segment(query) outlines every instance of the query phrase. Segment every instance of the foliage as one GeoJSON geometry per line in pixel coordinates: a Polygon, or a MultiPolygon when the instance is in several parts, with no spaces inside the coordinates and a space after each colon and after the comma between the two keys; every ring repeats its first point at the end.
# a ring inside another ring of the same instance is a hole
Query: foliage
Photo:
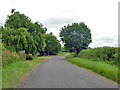
{"type": "Polygon", "coordinates": [[[2,50],[2,65],[5,66],[10,64],[14,62],[21,61],[25,60],[24,59],[18,55],[18,54],[14,52],[10,52],[10,51],[3,47],[2,50]]]}
{"type": "Polygon", "coordinates": [[[90,59],[85,59],[77,57],[74,57],[74,55],[70,55],[66,57],[67,60],[73,64],[78,65],[78,66],[86,68],[91,70],[103,76],[116,82],[119,83],[120,83],[120,82],[118,82],[119,78],[118,77],[118,66],[105,63],[106,62],[102,61],[97,62],[99,61],[94,61],[90,59]]]}
{"type": "Polygon", "coordinates": [[[6,48],[12,51],[14,51],[18,52],[22,50],[25,50],[26,54],[29,54],[30,53],[34,55],[37,51],[37,48],[36,47],[33,39],[32,36],[31,37],[29,33],[28,33],[26,28],[21,28],[15,29],[5,28],[4,30],[3,28],[2,35],[2,41],[5,45],[6,48]]]}
{"type": "Polygon", "coordinates": [[[19,12],[15,12],[11,14],[9,17],[9,14],[5,23],[5,27],[13,28],[17,29],[22,27],[26,28],[29,27],[29,26],[31,22],[30,18],[29,18],[23,14],[20,14],[19,12]]]}
{"type": "Polygon", "coordinates": [[[37,51],[40,53],[44,51],[46,45],[44,35],[39,32],[36,36],[33,37],[35,42],[36,48],[37,46],[37,51]]]}
{"type": "Polygon", "coordinates": [[[85,26],[85,24],[81,22],[82,23],[74,23],[71,25],[67,24],[69,25],[62,27],[61,31],[60,29],[60,34],[58,35],[62,38],[61,39],[63,42],[66,48],[70,50],[68,51],[72,50],[76,51],[77,56],[78,54],[82,49],[86,49],[88,46],[90,42],[91,44],[92,39],[91,41],[91,35],[90,30],[87,26],[86,24],[85,26]]]}
{"type": "Polygon", "coordinates": [[[33,59],[32,55],[27,55],[26,58],[26,60],[33,60],[33,59]]]}
{"type": "Polygon", "coordinates": [[[24,15],[25,14],[21,14],[18,12],[14,12],[16,11],[12,9],[11,11],[11,15],[9,17],[9,14],[5,23],[5,27],[7,27],[17,29],[23,27],[28,29],[28,32],[30,32],[30,34],[35,35],[39,32],[42,32],[40,33],[45,34],[47,30],[47,29],[42,27],[44,26],[40,23],[38,22],[33,23],[30,18],[24,15]]]}
{"type": "MultiPolygon", "coordinates": [[[[0,39],[2,39],[2,31],[3,27],[1,25],[0,27],[0,39]]],[[[0,42],[1,42],[1,41],[0,40],[0,42]]]]}
{"type": "Polygon", "coordinates": [[[75,48],[74,47],[70,48],[67,48],[65,45],[62,49],[63,52],[72,52],[70,53],[75,52],[75,48]]]}
{"type": "Polygon", "coordinates": [[[43,25],[41,23],[37,22],[33,23],[31,22],[29,26],[26,28],[28,28],[28,32],[30,32],[30,34],[34,36],[38,34],[39,32],[43,34],[45,34],[47,30],[47,28],[43,28],[43,25]]]}
{"type": "Polygon", "coordinates": [[[60,50],[61,52],[61,44],[60,43],[54,35],[51,34],[53,33],[49,34],[46,34],[45,37],[46,40],[44,41],[46,42],[45,53],[48,55],[56,55],[60,50]]]}
{"type": "Polygon", "coordinates": [[[22,50],[25,50],[25,53],[28,54],[30,53],[34,55],[35,54],[38,52],[40,53],[43,52],[46,45],[44,36],[45,32],[46,34],[47,28],[43,28],[43,25],[41,23],[37,22],[33,23],[30,18],[26,16],[23,14],[21,14],[14,9],[11,10],[11,14],[9,17],[9,14],[5,23],[5,29],[7,29],[6,31],[4,30],[5,31],[3,36],[4,40],[3,40],[6,45],[7,42],[6,48],[11,49],[9,50],[18,52],[22,50]],[[7,39],[4,38],[8,37],[7,38],[7,39]],[[13,34],[12,36],[10,35],[13,34]],[[15,40],[17,41],[14,41],[15,40]]]}
{"type": "Polygon", "coordinates": [[[102,61],[106,61],[107,63],[116,64],[114,65],[118,64],[118,48],[110,47],[99,47],[97,48],[96,48],[84,50],[80,52],[79,57],[89,59],[93,59],[94,57],[94,60],[102,61]]]}

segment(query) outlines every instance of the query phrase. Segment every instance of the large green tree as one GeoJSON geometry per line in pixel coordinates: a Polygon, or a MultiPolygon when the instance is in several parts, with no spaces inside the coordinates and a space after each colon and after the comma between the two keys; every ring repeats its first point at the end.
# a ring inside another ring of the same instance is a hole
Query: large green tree
{"type": "Polygon", "coordinates": [[[56,55],[60,50],[61,52],[61,44],[60,43],[55,36],[51,33],[50,34],[46,34],[45,37],[46,41],[44,42],[46,42],[45,53],[48,55],[56,55]]]}
{"type": "Polygon", "coordinates": [[[63,42],[66,48],[71,49],[69,50],[73,49],[72,50],[74,49],[75,50],[77,55],[78,55],[81,50],[87,48],[88,46],[92,41],[91,36],[91,31],[90,33],[91,30],[86,26],[88,25],[86,25],[82,22],[80,23],[72,23],[72,25],[69,25],[69,24],[66,26],[62,27],[61,31],[60,29],[60,34],[58,35],[62,38],[61,39],[63,42]]]}
{"type": "MultiPolygon", "coordinates": [[[[12,9],[11,11],[11,15],[7,17],[7,19],[5,23],[5,28],[10,28],[14,30],[18,30],[20,28],[27,28],[27,32],[29,32],[31,36],[26,37],[31,39],[29,40],[31,40],[32,37],[33,41],[30,41],[35,44],[36,47],[38,52],[43,52],[46,45],[45,41],[44,34],[46,34],[47,29],[42,27],[44,26],[40,23],[38,22],[33,23],[30,18],[24,15],[25,14],[20,14],[20,13],[15,11],[15,9],[12,9]]],[[[33,47],[31,46],[27,48],[28,49],[24,51],[27,53],[30,53],[31,52],[30,49],[31,48],[33,47]]],[[[29,41],[28,41],[29,43],[31,42],[29,41]]]]}

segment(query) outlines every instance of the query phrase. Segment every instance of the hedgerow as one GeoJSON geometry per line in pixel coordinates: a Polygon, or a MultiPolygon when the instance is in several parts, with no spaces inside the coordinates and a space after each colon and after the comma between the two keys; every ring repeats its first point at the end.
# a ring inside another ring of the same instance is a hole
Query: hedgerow
{"type": "Polygon", "coordinates": [[[83,58],[96,60],[97,62],[97,60],[100,61],[100,60],[103,61],[107,62],[108,63],[117,65],[118,63],[118,48],[112,47],[97,47],[99,48],[88,49],[84,50],[79,53],[78,57],[83,58]]]}

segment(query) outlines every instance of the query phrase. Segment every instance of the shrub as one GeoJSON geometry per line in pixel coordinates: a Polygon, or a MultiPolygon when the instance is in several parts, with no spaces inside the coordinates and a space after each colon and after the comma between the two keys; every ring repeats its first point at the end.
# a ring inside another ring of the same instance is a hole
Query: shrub
{"type": "Polygon", "coordinates": [[[26,58],[26,60],[33,60],[33,59],[32,55],[27,55],[26,58]]]}
{"type": "Polygon", "coordinates": [[[79,55],[78,56],[82,58],[91,59],[104,61],[111,64],[118,64],[118,48],[112,47],[97,47],[99,48],[88,49],[81,51],[79,55]]]}
{"type": "Polygon", "coordinates": [[[20,61],[25,60],[15,52],[12,52],[3,47],[2,48],[2,65],[4,66],[12,63],[18,61],[20,61]]]}
{"type": "Polygon", "coordinates": [[[43,54],[46,56],[47,56],[47,53],[43,54]]]}

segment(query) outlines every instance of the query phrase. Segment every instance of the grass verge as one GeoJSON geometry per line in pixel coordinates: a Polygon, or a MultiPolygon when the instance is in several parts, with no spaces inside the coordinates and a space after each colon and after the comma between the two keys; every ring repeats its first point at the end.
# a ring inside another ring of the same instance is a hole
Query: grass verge
{"type": "Polygon", "coordinates": [[[89,69],[105,77],[114,81],[118,83],[119,78],[118,77],[118,67],[114,65],[108,64],[102,61],[98,61],[100,62],[90,60],[77,57],[72,56],[74,55],[70,55],[66,57],[67,60],[73,64],[77,65],[81,67],[89,69]]]}
{"type": "Polygon", "coordinates": [[[24,78],[29,72],[43,61],[46,59],[40,58],[35,58],[34,60],[28,61],[18,61],[13,63],[6,66],[3,66],[2,69],[2,88],[13,88],[17,85],[23,80],[24,80],[24,78]]]}

